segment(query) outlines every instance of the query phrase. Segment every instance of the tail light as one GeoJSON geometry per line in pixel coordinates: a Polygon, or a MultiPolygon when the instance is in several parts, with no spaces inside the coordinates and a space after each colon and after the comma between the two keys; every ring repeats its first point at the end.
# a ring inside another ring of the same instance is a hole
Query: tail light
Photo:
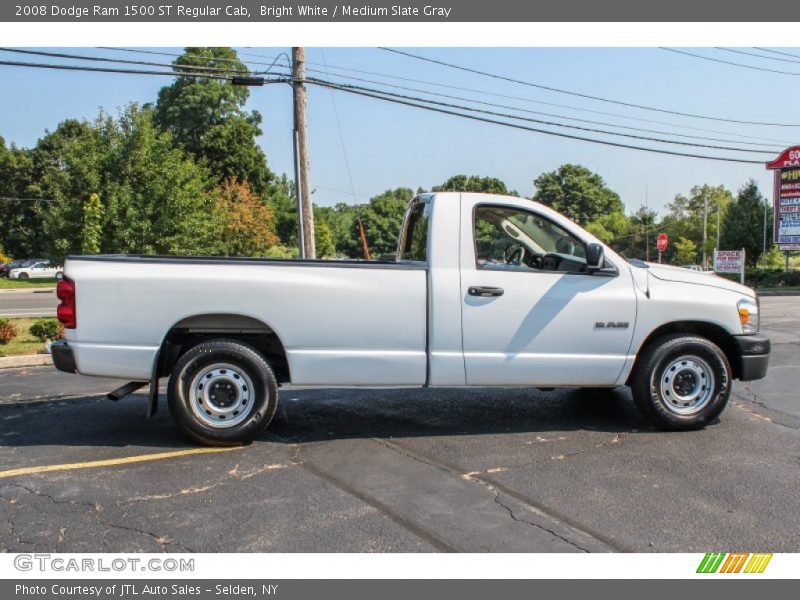
{"type": "Polygon", "coordinates": [[[61,301],[57,308],[57,317],[60,323],[67,329],[72,329],[76,328],[75,282],[65,277],[64,277],[57,283],[56,294],[61,301]]]}

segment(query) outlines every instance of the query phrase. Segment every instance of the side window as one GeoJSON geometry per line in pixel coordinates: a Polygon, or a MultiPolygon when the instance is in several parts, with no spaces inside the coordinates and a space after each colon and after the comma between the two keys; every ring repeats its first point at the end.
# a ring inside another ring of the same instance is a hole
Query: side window
{"type": "Polygon", "coordinates": [[[586,249],[583,242],[553,222],[537,214],[520,209],[494,205],[477,206],[474,215],[474,231],[477,268],[530,271],[555,271],[573,273],[586,273],[586,249]]]}
{"type": "Polygon", "coordinates": [[[403,239],[403,246],[400,250],[400,260],[406,260],[423,262],[427,261],[427,253],[428,231],[430,212],[430,204],[425,202],[417,202],[412,205],[406,218],[405,231],[403,239]]]}

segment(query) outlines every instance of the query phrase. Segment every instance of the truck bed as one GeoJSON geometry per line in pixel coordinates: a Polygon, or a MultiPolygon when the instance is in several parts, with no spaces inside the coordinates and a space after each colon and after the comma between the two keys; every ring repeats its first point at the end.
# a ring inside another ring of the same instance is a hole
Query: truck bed
{"type": "Polygon", "coordinates": [[[299,260],[251,258],[103,255],[68,257],[64,274],[76,284],[77,328],[66,332],[69,345],[73,347],[79,372],[92,375],[111,375],[146,380],[151,376],[155,356],[168,333],[177,327],[207,326],[246,328],[276,334],[285,350],[292,383],[300,385],[424,385],[426,378],[427,278],[426,265],[391,261],[299,260]]]}

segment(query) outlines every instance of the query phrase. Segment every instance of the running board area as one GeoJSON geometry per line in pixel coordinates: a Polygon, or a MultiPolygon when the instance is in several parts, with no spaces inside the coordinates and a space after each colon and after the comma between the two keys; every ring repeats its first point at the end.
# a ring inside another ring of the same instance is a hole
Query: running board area
{"type": "Polygon", "coordinates": [[[117,401],[122,399],[149,383],[145,381],[132,381],[108,393],[107,398],[113,401],[117,401]]]}

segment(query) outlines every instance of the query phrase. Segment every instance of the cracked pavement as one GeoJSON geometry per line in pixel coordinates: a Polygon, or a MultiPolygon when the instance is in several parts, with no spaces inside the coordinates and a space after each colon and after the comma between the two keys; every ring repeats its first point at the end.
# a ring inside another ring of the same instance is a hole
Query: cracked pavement
{"type": "MultiPolygon", "coordinates": [[[[719,421],[701,432],[667,433],[654,431],[636,412],[627,391],[533,390],[313,390],[288,387],[281,390],[281,406],[270,429],[253,445],[228,452],[0,478],[0,551],[127,552],[291,551],[374,552],[511,552],[706,551],[710,548],[741,551],[792,552],[800,551],[800,411],[796,391],[800,386],[800,298],[762,298],[763,328],[773,339],[773,365],[766,380],[736,386],[735,395],[719,421]]],[[[0,370],[0,470],[146,455],[193,447],[174,428],[163,401],[153,422],[145,422],[146,390],[115,404],[97,395],[114,388],[119,382],[64,375],[49,367],[0,370]]]]}

